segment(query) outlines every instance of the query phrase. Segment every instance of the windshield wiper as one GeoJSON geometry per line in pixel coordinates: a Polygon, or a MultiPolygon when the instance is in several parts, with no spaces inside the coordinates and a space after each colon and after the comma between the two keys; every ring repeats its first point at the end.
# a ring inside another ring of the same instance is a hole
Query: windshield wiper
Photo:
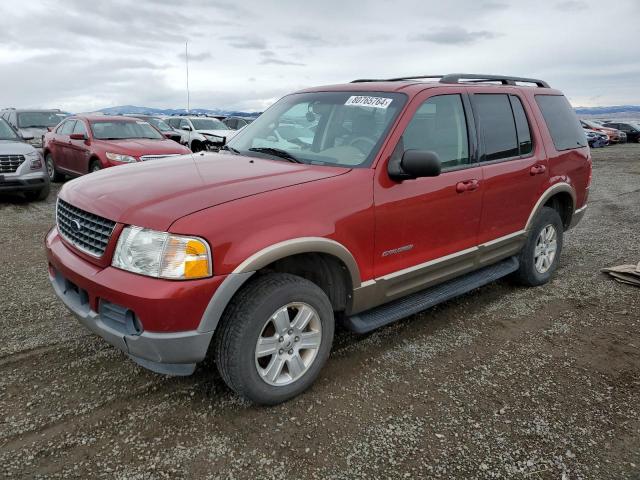
{"type": "Polygon", "coordinates": [[[249,151],[260,153],[264,153],[270,155],[282,158],[294,163],[304,163],[296,157],[290,153],[284,150],[276,148],[270,147],[256,147],[252,148],[249,148],[249,151]]]}
{"type": "Polygon", "coordinates": [[[226,144],[219,148],[222,150],[230,151],[235,154],[241,155],[241,152],[238,150],[230,146],[226,144]]]}

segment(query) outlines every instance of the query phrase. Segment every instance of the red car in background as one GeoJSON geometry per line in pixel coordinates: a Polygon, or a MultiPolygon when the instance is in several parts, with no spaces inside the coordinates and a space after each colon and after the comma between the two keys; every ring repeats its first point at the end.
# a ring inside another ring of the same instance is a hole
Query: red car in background
{"type": "Polygon", "coordinates": [[[610,143],[617,143],[621,142],[626,141],[626,134],[623,141],[623,135],[621,131],[614,128],[610,128],[588,120],[580,120],[581,125],[585,129],[591,130],[602,133],[608,136],[610,143]]]}
{"type": "Polygon", "coordinates": [[[112,166],[188,154],[192,153],[188,148],[168,139],[148,122],[135,118],[95,115],[76,115],[67,118],[44,136],[43,152],[51,181],[61,181],[65,175],[78,176],[112,166]]]}

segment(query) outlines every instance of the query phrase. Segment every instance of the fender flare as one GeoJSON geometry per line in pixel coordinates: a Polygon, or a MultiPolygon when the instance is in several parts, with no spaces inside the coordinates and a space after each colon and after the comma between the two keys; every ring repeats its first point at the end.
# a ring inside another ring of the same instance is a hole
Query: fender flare
{"type": "Polygon", "coordinates": [[[529,217],[525,226],[525,231],[529,231],[535,217],[547,201],[555,194],[564,192],[569,194],[572,199],[572,204],[571,215],[575,211],[576,205],[576,194],[574,188],[569,184],[565,182],[560,182],[554,184],[545,190],[539,198],[531,212],[529,217]]]}
{"type": "Polygon", "coordinates": [[[341,260],[348,270],[351,280],[353,290],[361,285],[361,279],[358,265],[354,257],[348,249],[340,243],[333,240],[321,237],[300,237],[273,244],[253,254],[237,266],[227,277],[213,295],[206,308],[198,328],[198,332],[214,332],[228,304],[234,295],[255,272],[280,259],[297,254],[308,253],[323,253],[331,255],[341,260]]]}

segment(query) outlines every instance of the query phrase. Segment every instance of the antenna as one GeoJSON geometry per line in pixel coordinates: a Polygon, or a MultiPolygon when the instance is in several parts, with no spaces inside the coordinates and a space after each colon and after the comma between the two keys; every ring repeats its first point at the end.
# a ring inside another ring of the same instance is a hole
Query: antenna
{"type": "Polygon", "coordinates": [[[186,71],[186,77],[187,99],[187,113],[191,112],[190,111],[190,101],[189,80],[189,72],[188,51],[188,42],[189,41],[185,42],[185,49],[186,71]]]}

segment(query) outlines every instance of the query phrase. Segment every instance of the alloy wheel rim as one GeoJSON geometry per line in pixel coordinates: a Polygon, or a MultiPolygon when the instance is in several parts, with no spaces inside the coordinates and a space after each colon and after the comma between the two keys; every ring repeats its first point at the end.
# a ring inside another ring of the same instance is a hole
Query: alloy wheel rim
{"type": "Polygon", "coordinates": [[[281,307],[268,318],[263,327],[256,343],[255,354],[255,366],[260,377],[268,384],[274,386],[283,386],[288,385],[298,380],[310,369],[316,358],[321,344],[322,328],[320,318],[315,309],[306,303],[294,302],[281,307]]]}
{"type": "Polygon", "coordinates": [[[52,180],[54,176],[54,168],[53,163],[50,157],[48,159],[47,157],[46,164],[47,172],[49,176],[50,179],[52,180]]]}
{"type": "Polygon", "coordinates": [[[534,264],[537,271],[542,274],[546,273],[551,267],[555,259],[557,248],[557,234],[556,229],[553,225],[549,224],[541,230],[536,241],[536,245],[534,251],[534,264]]]}

